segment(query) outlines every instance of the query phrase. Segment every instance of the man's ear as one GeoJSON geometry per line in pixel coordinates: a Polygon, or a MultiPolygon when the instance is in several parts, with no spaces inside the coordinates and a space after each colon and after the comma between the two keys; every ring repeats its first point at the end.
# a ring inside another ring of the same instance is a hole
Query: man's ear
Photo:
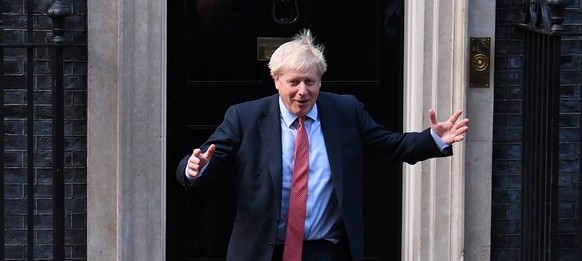
{"type": "Polygon", "coordinates": [[[279,78],[277,74],[276,74],[274,75],[273,76],[274,84],[276,89],[279,89],[278,82],[278,78],[279,78]]]}

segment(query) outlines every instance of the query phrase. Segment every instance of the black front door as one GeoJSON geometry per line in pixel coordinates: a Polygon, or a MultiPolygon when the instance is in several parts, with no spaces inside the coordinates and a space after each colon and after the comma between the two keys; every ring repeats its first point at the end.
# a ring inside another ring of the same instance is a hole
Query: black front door
{"type": "MultiPolygon", "coordinates": [[[[316,41],[325,45],[329,69],[323,77],[322,91],[353,94],[359,98],[376,121],[395,131],[402,130],[402,0],[370,0],[354,1],[332,0],[311,1],[301,0],[274,0],[252,1],[226,0],[168,1],[168,99],[167,160],[168,164],[167,191],[167,260],[203,260],[224,259],[235,212],[234,186],[227,175],[222,176],[220,182],[187,191],[177,183],[174,175],[178,162],[188,153],[205,141],[222,119],[225,111],[232,104],[274,94],[275,89],[263,56],[268,55],[269,39],[289,38],[304,28],[309,28],[316,37],[316,41]]],[[[400,164],[387,163],[371,155],[366,155],[365,186],[365,256],[371,260],[400,260],[402,180],[400,164]]]]}

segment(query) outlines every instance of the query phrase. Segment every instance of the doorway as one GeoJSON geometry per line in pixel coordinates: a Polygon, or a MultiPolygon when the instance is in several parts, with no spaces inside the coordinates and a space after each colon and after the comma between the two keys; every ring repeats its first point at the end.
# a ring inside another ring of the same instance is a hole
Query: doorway
{"type": "MultiPolygon", "coordinates": [[[[168,52],[167,167],[167,245],[166,260],[195,260],[224,259],[235,212],[234,187],[225,174],[221,181],[193,190],[186,191],[175,181],[174,172],[181,158],[205,141],[222,119],[225,111],[231,104],[263,97],[276,92],[265,61],[257,51],[257,39],[262,37],[277,38],[289,38],[304,28],[310,28],[316,37],[316,41],[325,45],[329,68],[323,78],[322,91],[352,94],[359,98],[376,121],[395,131],[402,130],[402,106],[403,0],[368,0],[356,2],[339,0],[307,1],[300,0],[292,1],[185,0],[168,2],[168,52]]],[[[365,175],[365,257],[370,260],[400,260],[401,232],[402,186],[401,165],[385,162],[367,154],[365,175]]]]}

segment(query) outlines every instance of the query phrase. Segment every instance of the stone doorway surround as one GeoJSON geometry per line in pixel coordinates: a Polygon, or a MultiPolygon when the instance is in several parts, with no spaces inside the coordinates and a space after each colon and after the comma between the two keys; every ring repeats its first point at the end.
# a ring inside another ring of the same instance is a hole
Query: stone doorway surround
{"type": "Polygon", "coordinates": [[[403,260],[490,260],[491,184],[492,141],[493,121],[493,68],[491,72],[490,88],[468,88],[469,37],[490,37],[494,44],[495,12],[495,3],[487,0],[433,1],[425,0],[405,1],[404,114],[404,130],[424,129],[430,122],[427,111],[432,107],[437,113],[437,120],[446,120],[455,110],[462,109],[465,117],[471,119],[470,130],[464,142],[454,145],[454,156],[444,159],[432,159],[416,165],[405,165],[403,172],[403,243],[402,254],[403,260]]]}
{"type": "MultiPolygon", "coordinates": [[[[89,51],[88,92],[88,190],[87,250],[88,260],[165,260],[165,181],[174,175],[165,171],[166,56],[166,2],[162,1],[101,0],[88,2],[88,47],[89,51]]],[[[404,130],[422,130],[430,124],[427,109],[434,108],[440,121],[462,108],[471,120],[471,131],[464,142],[454,146],[455,156],[445,159],[432,160],[404,167],[403,224],[403,260],[481,260],[488,260],[491,186],[492,89],[476,90],[467,88],[467,65],[468,36],[472,29],[467,0],[452,1],[438,0],[406,1],[404,130]],[[472,189],[470,194],[465,194],[465,189],[472,189]]],[[[478,6],[488,0],[471,1],[471,6],[478,6]]],[[[493,37],[495,33],[485,30],[486,35],[493,37]]],[[[494,28],[494,22],[486,28],[494,28]]]]}

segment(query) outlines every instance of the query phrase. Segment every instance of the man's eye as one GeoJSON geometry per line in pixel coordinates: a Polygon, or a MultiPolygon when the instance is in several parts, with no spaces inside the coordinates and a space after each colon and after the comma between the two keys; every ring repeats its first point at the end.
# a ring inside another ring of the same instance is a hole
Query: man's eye
{"type": "Polygon", "coordinates": [[[288,84],[294,86],[298,85],[299,81],[293,80],[292,81],[288,81],[288,84]]]}

